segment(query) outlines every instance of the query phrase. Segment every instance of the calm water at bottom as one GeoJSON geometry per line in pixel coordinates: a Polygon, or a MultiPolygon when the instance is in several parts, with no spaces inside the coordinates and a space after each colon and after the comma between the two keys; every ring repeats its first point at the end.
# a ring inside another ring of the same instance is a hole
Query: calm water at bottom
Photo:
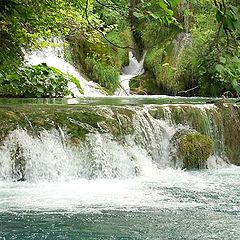
{"type": "Polygon", "coordinates": [[[111,211],[98,214],[67,214],[61,213],[55,214],[51,213],[31,213],[1,214],[1,239],[90,239],[142,239],[239,239],[240,235],[240,224],[239,215],[228,213],[223,213],[215,211],[210,211],[199,208],[194,211],[190,209],[178,210],[172,211],[167,209],[160,211],[127,212],[111,211]]]}
{"type": "Polygon", "coordinates": [[[54,183],[18,183],[0,182],[0,239],[79,239],[83,240],[144,239],[227,239],[231,240],[240,239],[240,168],[234,167],[219,170],[188,172],[173,170],[164,170],[159,173],[159,177],[149,178],[138,178],[123,180],[82,180],[54,183]]]}

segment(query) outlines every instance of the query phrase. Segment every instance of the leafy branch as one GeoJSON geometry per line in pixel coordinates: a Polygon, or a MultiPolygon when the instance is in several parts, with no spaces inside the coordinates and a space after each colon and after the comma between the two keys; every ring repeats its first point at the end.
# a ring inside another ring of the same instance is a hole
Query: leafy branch
{"type": "Polygon", "coordinates": [[[91,28],[98,32],[99,33],[100,33],[103,38],[109,43],[115,47],[123,49],[130,49],[135,50],[132,47],[128,46],[121,46],[117,44],[116,44],[110,40],[105,36],[104,32],[99,29],[92,24],[89,19],[88,14],[89,0],[86,0],[85,13],[85,15],[87,22],[91,28]]]}

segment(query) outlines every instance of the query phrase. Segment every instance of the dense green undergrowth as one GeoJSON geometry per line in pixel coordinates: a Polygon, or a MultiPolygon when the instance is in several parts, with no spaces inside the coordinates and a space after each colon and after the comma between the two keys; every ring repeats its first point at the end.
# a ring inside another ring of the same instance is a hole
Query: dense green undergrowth
{"type": "Polygon", "coordinates": [[[63,97],[70,94],[68,87],[68,83],[72,82],[76,84],[80,92],[84,93],[83,92],[80,85],[79,86],[79,81],[72,76],[63,73],[56,68],[50,67],[45,64],[38,64],[40,65],[29,67],[22,67],[16,72],[5,74],[0,74],[0,97],[28,97],[32,98],[36,97],[40,98],[53,97],[57,98],[59,97],[63,97]]]}
{"type": "Polygon", "coordinates": [[[140,78],[135,78],[131,84],[133,93],[182,95],[187,96],[219,96],[226,94],[237,97],[240,93],[239,79],[240,47],[240,13],[238,1],[216,1],[204,0],[198,1],[176,0],[161,0],[145,1],[131,0],[111,1],[57,0],[53,1],[47,0],[43,1],[37,0],[0,0],[0,71],[5,75],[17,72],[19,67],[22,67],[23,57],[22,48],[32,48],[37,49],[46,46],[48,39],[57,35],[68,42],[72,50],[68,58],[86,77],[100,84],[112,95],[119,85],[119,75],[122,67],[128,64],[128,53],[131,49],[139,56],[146,50],[145,68],[147,73],[140,78]]]}
{"type": "MultiPolygon", "coordinates": [[[[172,9],[178,24],[175,23],[167,24],[156,17],[156,1],[148,4],[145,2],[139,3],[139,9],[144,8],[155,14],[154,16],[139,15],[136,21],[137,29],[142,40],[143,46],[147,51],[145,63],[145,67],[155,79],[155,86],[157,84],[158,94],[182,95],[187,96],[220,96],[227,93],[232,96],[236,96],[240,93],[239,82],[239,50],[239,37],[240,15],[239,4],[233,1],[212,2],[207,0],[205,1],[175,1],[178,3],[172,9]]],[[[143,91],[155,94],[151,90],[146,87],[143,91]]]]}
{"type": "MultiPolygon", "coordinates": [[[[97,43],[92,43],[84,39],[80,41],[71,44],[72,48],[72,53],[74,60],[78,68],[82,70],[88,78],[98,83],[109,91],[110,94],[113,94],[119,86],[119,77],[122,67],[128,64],[128,48],[119,48],[103,40],[97,43]]],[[[131,31],[129,27],[121,31],[120,30],[111,32],[106,35],[107,39],[119,46],[126,46],[133,47],[133,41],[131,31]]]]}

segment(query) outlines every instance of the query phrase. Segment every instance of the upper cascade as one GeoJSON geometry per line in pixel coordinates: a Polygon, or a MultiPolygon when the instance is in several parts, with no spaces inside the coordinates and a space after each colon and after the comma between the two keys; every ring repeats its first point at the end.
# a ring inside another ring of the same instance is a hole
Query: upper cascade
{"type": "Polygon", "coordinates": [[[129,65],[124,67],[122,70],[122,74],[120,76],[120,85],[118,89],[115,93],[115,95],[120,96],[129,96],[130,94],[130,90],[129,83],[132,78],[136,76],[141,75],[144,73],[144,68],[143,66],[145,57],[145,53],[140,61],[139,62],[130,50],[129,55],[129,65]]]}
{"type": "MultiPolygon", "coordinates": [[[[45,47],[39,50],[29,50],[23,49],[24,55],[25,65],[37,65],[45,62],[48,66],[56,68],[62,71],[63,73],[71,75],[78,79],[82,88],[84,92],[84,96],[105,96],[106,94],[101,90],[101,86],[96,83],[92,81],[88,81],[69,63],[64,59],[64,43],[62,39],[57,37],[53,37],[50,42],[52,46],[45,47]]],[[[68,85],[69,89],[74,97],[78,97],[82,96],[77,87],[74,83],[70,82],[68,85]]]]}

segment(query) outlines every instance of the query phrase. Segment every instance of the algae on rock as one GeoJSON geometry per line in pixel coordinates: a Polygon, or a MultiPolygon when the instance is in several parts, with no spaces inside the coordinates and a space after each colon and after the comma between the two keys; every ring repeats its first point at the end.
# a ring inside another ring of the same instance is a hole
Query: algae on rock
{"type": "Polygon", "coordinates": [[[19,106],[0,106],[0,114],[1,118],[0,123],[0,141],[4,140],[8,133],[18,128],[27,130],[32,135],[38,136],[41,131],[45,130],[49,131],[55,129],[59,131],[64,131],[72,143],[78,143],[85,139],[86,134],[97,132],[103,133],[107,132],[112,134],[116,139],[123,135],[132,133],[133,129],[132,122],[133,111],[130,109],[122,107],[109,107],[107,112],[103,107],[95,106],[87,107],[89,106],[78,106],[50,105],[32,106],[17,105],[19,106]]]}
{"type": "Polygon", "coordinates": [[[192,169],[199,169],[206,168],[207,163],[207,159],[210,157],[213,152],[213,140],[207,136],[199,133],[197,132],[189,132],[179,136],[178,142],[177,157],[182,160],[183,164],[183,168],[192,169]]]}

